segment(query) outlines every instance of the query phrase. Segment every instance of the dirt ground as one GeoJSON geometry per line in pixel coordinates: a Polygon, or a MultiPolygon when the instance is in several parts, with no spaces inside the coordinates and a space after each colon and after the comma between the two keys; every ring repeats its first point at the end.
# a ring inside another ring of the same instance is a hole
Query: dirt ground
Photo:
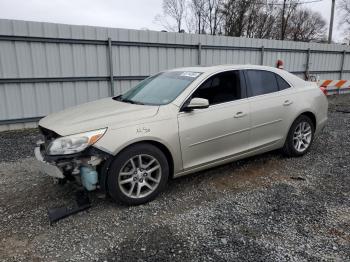
{"type": "Polygon", "coordinates": [[[32,153],[38,134],[37,130],[12,131],[0,133],[0,261],[231,261],[350,261],[350,95],[344,95],[330,98],[329,122],[326,128],[315,141],[310,152],[302,158],[285,158],[277,151],[261,155],[170,181],[166,190],[153,202],[135,207],[125,207],[106,199],[101,199],[97,193],[91,193],[93,208],[57,222],[50,227],[47,215],[47,208],[72,203],[75,187],[71,184],[63,186],[53,184],[50,178],[41,174],[32,153]]]}

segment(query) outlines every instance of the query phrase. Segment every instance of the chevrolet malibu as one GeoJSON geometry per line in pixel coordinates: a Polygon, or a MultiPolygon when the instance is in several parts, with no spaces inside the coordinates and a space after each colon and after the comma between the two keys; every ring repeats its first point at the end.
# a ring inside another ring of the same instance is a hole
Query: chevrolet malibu
{"type": "Polygon", "coordinates": [[[315,83],[307,82],[283,70],[269,67],[246,65],[227,65],[223,66],[181,68],[161,72],[146,79],[124,94],[87,103],[48,116],[39,121],[39,128],[44,138],[34,150],[43,172],[62,181],[75,180],[91,191],[97,188],[108,194],[115,200],[128,205],[142,204],[155,198],[166,186],[168,179],[181,176],[272,150],[280,149],[286,156],[302,156],[309,150],[314,138],[325,126],[327,119],[328,102],[325,96],[315,83]]]}

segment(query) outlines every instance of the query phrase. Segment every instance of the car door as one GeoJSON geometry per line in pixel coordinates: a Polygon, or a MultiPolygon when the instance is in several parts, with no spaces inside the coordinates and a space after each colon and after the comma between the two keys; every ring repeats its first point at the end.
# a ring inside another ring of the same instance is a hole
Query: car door
{"type": "Polygon", "coordinates": [[[251,119],[251,125],[250,140],[252,149],[273,146],[282,141],[285,135],[285,128],[288,117],[288,111],[294,102],[290,93],[282,91],[282,89],[286,89],[290,87],[288,83],[275,73],[269,71],[259,70],[246,70],[244,73],[246,78],[248,97],[250,107],[251,119]]]}
{"type": "Polygon", "coordinates": [[[218,160],[224,159],[229,156],[233,155],[245,150],[249,147],[249,104],[246,97],[246,87],[242,72],[238,71],[226,71],[212,76],[196,89],[188,100],[195,97],[208,99],[209,103],[209,107],[204,109],[198,109],[188,112],[180,111],[178,115],[179,134],[182,153],[183,165],[185,170],[191,168],[197,167],[218,160]]]}

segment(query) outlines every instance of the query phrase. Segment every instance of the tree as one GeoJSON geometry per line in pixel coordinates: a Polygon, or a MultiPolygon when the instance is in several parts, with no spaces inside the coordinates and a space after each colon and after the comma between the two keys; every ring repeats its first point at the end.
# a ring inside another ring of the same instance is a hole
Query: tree
{"type": "Polygon", "coordinates": [[[278,7],[274,4],[276,3],[271,1],[269,4],[263,6],[260,10],[255,21],[255,29],[254,33],[252,37],[257,38],[263,39],[267,39],[276,38],[277,34],[276,30],[277,30],[276,26],[277,22],[278,12],[279,12],[278,7]]]}
{"type": "Polygon", "coordinates": [[[224,15],[223,26],[227,35],[236,36],[238,37],[243,36],[253,38],[272,38],[274,33],[278,12],[277,7],[274,3],[278,0],[271,0],[266,4],[259,0],[245,0],[241,1],[229,0],[224,3],[223,6],[222,11],[224,15]]]}
{"type": "Polygon", "coordinates": [[[194,31],[196,31],[200,34],[205,32],[205,25],[204,21],[205,11],[205,1],[207,0],[191,0],[190,5],[190,9],[192,12],[192,16],[193,14],[195,22],[197,29],[194,31]]]}
{"type": "Polygon", "coordinates": [[[281,10],[281,34],[279,39],[284,40],[286,37],[286,32],[287,32],[290,19],[296,11],[297,7],[298,7],[299,1],[297,0],[283,0],[283,4],[281,10]]]}
{"type": "Polygon", "coordinates": [[[313,12],[307,9],[298,9],[295,13],[291,18],[291,21],[289,26],[289,30],[287,38],[294,41],[302,41],[307,42],[319,40],[325,38],[326,34],[326,22],[319,13],[313,12]]]}
{"type": "MultiPolygon", "coordinates": [[[[228,36],[255,38],[275,39],[301,41],[320,41],[324,39],[326,27],[326,23],[320,14],[304,8],[301,0],[163,0],[163,9],[165,17],[169,17],[176,21],[176,25],[172,25],[173,31],[180,31],[185,23],[188,32],[194,32],[214,35],[222,33],[228,36]]],[[[350,29],[350,1],[350,0],[341,0],[345,3],[349,3],[346,7],[349,12],[348,19],[350,29]]],[[[168,25],[167,28],[172,27],[168,25]]]]}
{"type": "Polygon", "coordinates": [[[177,32],[182,32],[182,24],[184,19],[185,13],[185,8],[186,0],[163,0],[162,8],[163,10],[163,16],[158,14],[155,18],[155,20],[163,25],[167,30],[174,31],[175,27],[177,32]],[[167,19],[166,20],[167,16],[175,20],[176,25],[175,26],[169,23],[167,19]]]}
{"type": "Polygon", "coordinates": [[[245,24],[248,10],[251,8],[253,0],[244,0],[240,1],[232,0],[227,0],[223,5],[222,14],[223,12],[224,27],[224,31],[226,35],[239,37],[244,35],[245,24]]]}
{"type": "Polygon", "coordinates": [[[204,11],[205,9],[204,16],[204,20],[208,28],[209,33],[212,35],[216,35],[220,26],[222,19],[222,14],[221,9],[223,1],[224,0],[207,0],[205,5],[204,6],[204,11]]]}
{"type": "Polygon", "coordinates": [[[345,30],[349,30],[350,28],[350,0],[341,0],[338,6],[342,14],[342,18],[340,22],[340,25],[345,27],[345,30]]]}

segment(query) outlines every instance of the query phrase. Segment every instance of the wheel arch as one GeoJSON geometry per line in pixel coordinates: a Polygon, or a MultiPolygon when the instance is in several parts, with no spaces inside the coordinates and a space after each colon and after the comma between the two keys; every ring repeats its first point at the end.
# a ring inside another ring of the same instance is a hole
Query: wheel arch
{"type": "Polygon", "coordinates": [[[174,173],[174,161],[173,156],[171,152],[167,146],[160,142],[155,140],[144,140],[142,141],[136,142],[128,146],[128,147],[133,145],[143,143],[147,143],[152,145],[156,147],[162,151],[166,157],[169,165],[170,177],[173,177],[174,173]]]}
{"type": "Polygon", "coordinates": [[[314,126],[314,129],[316,129],[317,125],[316,115],[312,112],[310,111],[306,111],[304,112],[300,114],[299,114],[297,118],[294,119],[296,119],[302,115],[304,115],[310,118],[314,126]]]}
{"type": "MultiPolygon", "coordinates": [[[[308,110],[305,110],[297,115],[291,123],[289,127],[288,131],[285,137],[284,144],[282,148],[282,151],[285,155],[290,156],[300,156],[304,154],[299,152],[299,155],[294,155],[296,154],[291,151],[292,150],[288,144],[288,139],[290,135],[291,129],[293,126],[293,125],[298,118],[302,116],[305,116],[309,118],[314,126],[314,133],[318,125],[317,124],[316,115],[312,112],[308,110]]],[[[307,150],[304,152],[307,152],[308,148],[307,150]]],[[[312,139],[311,142],[309,143],[312,143],[312,139]]]]}
{"type": "Polygon", "coordinates": [[[314,126],[315,131],[316,130],[317,124],[316,116],[312,111],[308,110],[304,111],[303,111],[298,114],[297,115],[293,120],[294,121],[291,121],[287,130],[287,132],[284,139],[284,144],[286,140],[289,132],[295,120],[302,115],[304,115],[310,118],[314,126]]]}
{"type": "Polygon", "coordinates": [[[138,144],[142,144],[147,143],[152,145],[156,147],[162,151],[167,159],[169,165],[170,177],[172,178],[174,175],[174,159],[172,154],[169,148],[165,145],[159,141],[150,139],[144,139],[146,140],[141,140],[132,142],[126,145],[122,148],[115,154],[103,162],[100,168],[100,176],[99,178],[101,190],[106,193],[107,193],[107,181],[108,171],[112,163],[115,156],[119,154],[119,153],[132,146],[134,146],[138,144]]]}
{"type": "Polygon", "coordinates": [[[313,124],[315,129],[316,129],[317,123],[316,114],[314,113],[310,110],[304,110],[306,111],[299,112],[293,120],[293,121],[289,124],[288,133],[290,129],[296,119],[303,115],[304,115],[310,118],[313,124]]]}

